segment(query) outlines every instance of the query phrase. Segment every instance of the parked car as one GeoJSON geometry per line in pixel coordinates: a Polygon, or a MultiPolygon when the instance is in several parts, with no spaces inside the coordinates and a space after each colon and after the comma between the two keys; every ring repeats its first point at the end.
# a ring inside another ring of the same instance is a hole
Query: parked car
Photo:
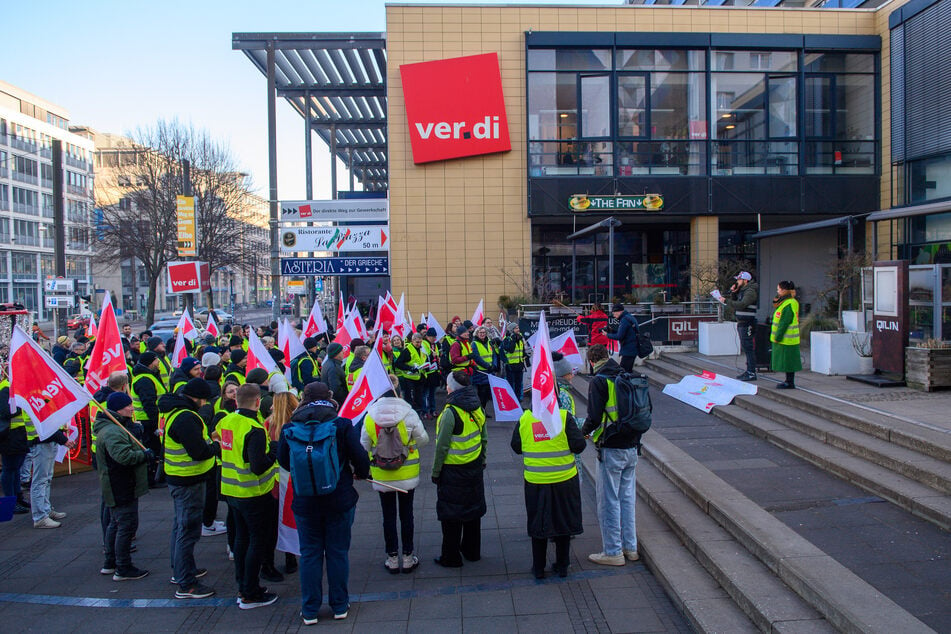
{"type": "Polygon", "coordinates": [[[291,315],[294,311],[294,304],[289,302],[285,302],[281,304],[280,311],[281,314],[291,315]]]}
{"type": "Polygon", "coordinates": [[[157,330],[166,330],[173,331],[175,327],[177,327],[179,319],[165,318],[167,319],[160,319],[155,321],[149,328],[153,333],[157,330]]]}
{"type": "MultiPolygon", "coordinates": [[[[219,324],[233,324],[233,315],[230,313],[222,309],[213,309],[219,324]]],[[[202,309],[197,311],[196,312],[196,318],[202,321],[202,323],[207,323],[209,309],[202,309]]]]}
{"type": "Polygon", "coordinates": [[[88,314],[83,315],[75,314],[68,317],[67,322],[67,330],[75,330],[89,326],[90,320],[88,314]]]}

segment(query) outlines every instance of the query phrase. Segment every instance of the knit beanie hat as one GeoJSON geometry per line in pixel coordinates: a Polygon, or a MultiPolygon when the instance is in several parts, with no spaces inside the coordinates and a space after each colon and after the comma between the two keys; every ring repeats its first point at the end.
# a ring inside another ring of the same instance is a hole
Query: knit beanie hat
{"type": "Polygon", "coordinates": [[[154,351],[156,347],[164,342],[160,337],[154,336],[147,339],[147,349],[153,351],[154,351]]]}
{"type": "Polygon", "coordinates": [[[133,402],[130,396],[123,392],[114,392],[107,397],[107,408],[112,411],[116,412],[132,404],[133,402]]]}
{"type": "Polygon", "coordinates": [[[201,365],[205,368],[220,364],[221,358],[219,354],[212,352],[206,352],[202,357],[201,361],[201,365]]]}
{"type": "Polygon", "coordinates": [[[318,339],[315,337],[308,337],[304,339],[303,344],[304,348],[309,351],[313,348],[318,347],[318,339]]]}
{"type": "Polygon", "coordinates": [[[256,368],[247,373],[246,382],[261,385],[265,383],[268,379],[268,375],[267,371],[262,368],[256,368]]]}
{"type": "Polygon", "coordinates": [[[141,354],[139,357],[138,363],[142,365],[147,367],[153,363],[157,358],[157,356],[154,352],[148,351],[141,354]]]}
{"type": "Polygon", "coordinates": [[[335,357],[343,351],[343,346],[337,342],[333,342],[328,346],[327,351],[327,356],[331,358],[335,357]]]}
{"type": "Polygon", "coordinates": [[[182,394],[196,399],[209,400],[212,396],[210,387],[206,381],[200,377],[196,377],[189,380],[182,389],[182,394]]]}
{"type": "Polygon", "coordinates": [[[236,365],[247,357],[247,353],[240,349],[236,349],[231,352],[231,362],[236,365]]]}
{"type": "Polygon", "coordinates": [[[186,375],[196,366],[200,365],[199,360],[193,357],[185,357],[181,363],[180,368],[186,375]]]}

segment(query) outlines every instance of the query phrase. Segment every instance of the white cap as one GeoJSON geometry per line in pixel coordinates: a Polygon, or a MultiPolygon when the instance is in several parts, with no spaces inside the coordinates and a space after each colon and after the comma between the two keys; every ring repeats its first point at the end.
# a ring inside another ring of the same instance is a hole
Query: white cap
{"type": "Polygon", "coordinates": [[[202,356],[201,363],[202,367],[207,368],[220,363],[221,359],[220,355],[212,352],[207,352],[202,356]]]}
{"type": "Polygon", "coordinates": [[[752,278],[750,273],[746,271],[742,271],[734,278],[737,280],[751,280],[752,278]]]}

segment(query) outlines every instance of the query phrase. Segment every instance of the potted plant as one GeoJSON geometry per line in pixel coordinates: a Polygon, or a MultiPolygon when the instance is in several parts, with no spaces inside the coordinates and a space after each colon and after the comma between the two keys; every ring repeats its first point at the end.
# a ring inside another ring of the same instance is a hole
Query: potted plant
{"type": "Polygon", "coordinates": [[[931,391],[936,388],[951,387],[951,342],[933,339],[927,339],[914,346],[905,348],[905,381],[911,387],[931,391]]]}

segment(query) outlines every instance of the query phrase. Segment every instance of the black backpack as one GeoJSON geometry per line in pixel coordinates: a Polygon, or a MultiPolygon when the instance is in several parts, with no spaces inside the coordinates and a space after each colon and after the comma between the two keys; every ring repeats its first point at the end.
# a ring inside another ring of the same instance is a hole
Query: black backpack
{"type": "Polygon", "coordinates": [[[650,429],[652,421],[652,405],[649,392],[649,382],[645,376],[623,371],[613,378],[601,374],[596,375],[614,383],[617,403],[617,418],[612,421],[605,420],[604,429],[599,439],[599,444],[603,445],[607,440],[616,437],[633,440],[639,442],[641,435],[650,429]]]}

